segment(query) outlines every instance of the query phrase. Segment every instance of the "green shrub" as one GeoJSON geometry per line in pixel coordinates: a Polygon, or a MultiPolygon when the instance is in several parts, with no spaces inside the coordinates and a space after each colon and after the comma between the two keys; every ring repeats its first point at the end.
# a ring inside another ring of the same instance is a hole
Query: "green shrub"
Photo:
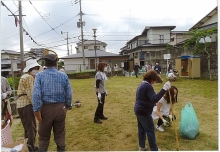
{"type": "Polygon", "coordinates": [[[86,71],[84,72],[77,72],[69,74],[67,74],[69,78],[70,79],[74,79],[87,78],[94,77],[96,73],[96,71],[86,71]]]}
{"type": "MultiPolygon", "coordinates": [[[[20,81],[20,77],[14,77],[14,81],[15,89],[16,91],[18,89],[19,81],[20,81]]],[[[13,81],[12,77],[11,77],[7,78],[7,79],[12,90],[13,90],[13,81]]]]}

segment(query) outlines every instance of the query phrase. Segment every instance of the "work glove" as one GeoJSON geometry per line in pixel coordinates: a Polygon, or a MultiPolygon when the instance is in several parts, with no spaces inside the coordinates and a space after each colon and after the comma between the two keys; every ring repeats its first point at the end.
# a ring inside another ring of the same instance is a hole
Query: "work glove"
{"type": "Polygon", "coordinates": [[[107,89],[106,91],[105,89],[106,97],[108,94],[107,89]]]}
{"type": "Polygon", "coordinates": [[[162,119],[162,120],[164,124],[164,126],[169,126],[169,122],[164,119],[162,119]]]}
{"type": "Polygon", "coordinates": [[[168,81],[164,84],[163,89],[167,91],[167,90],[171,88],[171,86],[170,81],[168,81]]]}
{"type": "Polygon", "coordinates": [[[172,115],[167,116],[169,117],[170,121],[172,121],[172,115]]]}
{"type": "Polygon", "coordinates": [[[101,93],[98,93],[98,96],[97,96],[100,101],[101,101],[101,93]]]}
{"type": "Polygon", "coordinates": [[[2,93],[2,97],[4,100],[7,96],[7,93],[2,93]]]}

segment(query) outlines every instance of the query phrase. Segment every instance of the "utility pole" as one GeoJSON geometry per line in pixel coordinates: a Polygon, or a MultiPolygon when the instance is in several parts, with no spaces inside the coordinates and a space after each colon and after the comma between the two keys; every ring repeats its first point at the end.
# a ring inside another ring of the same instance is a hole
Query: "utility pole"
{"type": "Polygon", "coordinates": [[[69,55],[69,45],[68,38],[69,40],[68,35],[68,31],[67,34],[67,45],[68,57],[69,55]]]}
{"type": "Polygon", "coordinates": [[[93,28],[95,29],[92,29],[94,33],[93,37],[94,37],[95,44],[94,48],[95,52],[95,71],[97,71],[97,59],[96,46],[96,30],[98,29],[93,28]]]}
{"type": "Polygon", "coordinates": [[[66,37],[67,43],[67,54],[69,57],[69,47],[68,38],[69,40],[68,36],[68,32],[65,32],[61,31],[61,34],[67,33],[67,39],[66,37]]]}
{"type": "Polygon", "coordinates": [[[24,55],[23,40],[23,33],[22,18],[22,7],[21,0],[19,0],[19,27],[20,31],[19,29],[20,33],[20,49],[21,63],[21,73],[22,73],[25,66],[24,55]]]}
{"type": "Polygon", "coordinates": [[[85,61],[84,46],[83,31],[83,27],[85,24],[86,23],[82,21],[82,15],[83,15],[81,7],[81,0],[79,0],[80,10],[80,18],[78,23],[80,23],[76,25],[80,25],[81,31],[81,35],[82,49],[83,63],[83,68],[85,72],[85,61]]]}

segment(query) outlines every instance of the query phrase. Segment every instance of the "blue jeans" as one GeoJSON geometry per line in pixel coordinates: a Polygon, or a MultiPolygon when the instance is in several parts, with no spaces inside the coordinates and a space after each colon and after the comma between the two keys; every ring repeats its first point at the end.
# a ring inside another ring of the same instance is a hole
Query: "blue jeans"
{"type": "Polygon", "coordinates": [[[158,151],[158,147],[157,147],[155,134],[154,123],[151,115],[143,116],[136,115],[138,123],[138,133],[139,147],[144,148],[145,148],[146,139],[146,135],[147,133],[148,141],[148,142],[150,146],[150,150],[153,151],[158,151]]]}

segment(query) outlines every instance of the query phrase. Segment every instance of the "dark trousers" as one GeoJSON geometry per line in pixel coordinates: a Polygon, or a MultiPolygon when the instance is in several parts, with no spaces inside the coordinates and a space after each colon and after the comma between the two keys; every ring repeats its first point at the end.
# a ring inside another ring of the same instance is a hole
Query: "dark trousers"
{"type": "MultiPolygon", "coordinates": [[[[101,104],[98,98],[97,96],[98,104],[98,105],[95,112],[95,119],[94,117],[95,120],[100,118],[104,116],[103,112],[105,100],[105,97],[106,93],[101,93],[101,104]]],[[[95,94],[98,95],[98,93],[95,94]]]]}
{"type": "MultiPolygon", "coordinates": [[[[161,118],[159,118],[157,124],[159,126],[163,124],[163,122],[161,118]]],[[[163,115],[163,118],[167,117],[163,115]]]]}
{"type": "Polygon", "coordinates": [[[138,71],[135,71],[136,78],[138,78],[138,71]]]}
{"type": "Polygon", "coordinates": [[[39,137],[38,144],[39,142],[39,151],[47,151],[49,145],[51,133],[52,127],[53,129],[54,139],[57,146],[57,151],[65,151],[65,126],[66,110],[65,103],[57,103],[53,104],[46,104],[41,107],[41,112],[42,122],[39,122],[39,127],[38,131],[39,137]]]}
{"type": "Polygon", "coordinates": [[[107,77],[110,78],[111,76],[111,72],[107,72],[107,77]]]}
{"type": "Polygon", "coordinates": [[[27,143],[27,144],[31,146],[32,149],[36,148],[35,147],[36,134],[37,132],[36,125],[36,121],[34,113],[32,104],[30,104],[22,108],[18,108],[18,113],[21,120],[22,124],[24,128],[24,134],[25,138],[28,138],[27,143]]]}
{"type": "Polygon", "coordinates": [[[151,151],[158,151],[158,148],[156,142],[156,138],[155,134],[154,123],[151,115],[142,116],[136,115],[138,123],[138,135],[139,147],[144,148],[146,148],[146,136],[147,134],[148,141],[150,148],[151,151]]]}

